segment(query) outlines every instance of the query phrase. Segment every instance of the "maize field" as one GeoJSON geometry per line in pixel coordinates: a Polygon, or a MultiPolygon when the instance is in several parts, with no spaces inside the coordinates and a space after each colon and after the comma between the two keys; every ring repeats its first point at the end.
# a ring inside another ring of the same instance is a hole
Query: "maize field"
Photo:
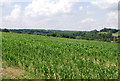
{"type": "Polygon", "coordinates": [[[11,33],[2,33],[2,56],[3,68],[6,67],[15,67],[20,68],[25,71],[24,75],[30,76],[28,77],[23,77],[25,76],[19,77],[19,79],[23,78],[24,79],[30,79],[28,78],[35,79],[117,79],[118,77],[118,52],[119,54],[118,47],[118,43],[112,43],[96,41],[85,40],[71,39],[64,38],[52,37],[36,35],[23,34],[11,33]]]}

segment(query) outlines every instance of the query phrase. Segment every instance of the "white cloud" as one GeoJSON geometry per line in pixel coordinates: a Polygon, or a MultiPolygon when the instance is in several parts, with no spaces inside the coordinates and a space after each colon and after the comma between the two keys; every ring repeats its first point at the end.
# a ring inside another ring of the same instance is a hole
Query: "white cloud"
{"type": "Polygon", "coordinates": [[[84,9],[83,6],[80,6],[79,9],[82,10],[84,9]]]}
{"type": "Polygon", "coordinates": [[[118,26],[118,13],[116,12],[110,12],[108,13],[107,14],[107,21],[106,19],[107,24],[111,26],[118,27],[117,24],[118,26]]]}
{"type": "Polygon", "coordinates": [[[89,15],[95,14],[95,11],[87,11],[86,13],[89,15]]]}
{"type": "Polygon", "coordinates": [[[79,1],[80,0],[61,0],[57,1],[45,0],[33,0],[31,4],[28,5],[25,9],[25,14],[28,15],[32,16],[43,15],[50,15],[58,13],[67,13],[71,11],[71,9],[75,3],[79,1]]]}
{"type": "Polygon", "coordinates": [[[92,1],[91,4],[95,6],[97,6],[102,9],[107,10],[106,14],[106,18],[104,19],[105,21],[106,27],[117,28],[118,26],[118,11],[117,13],[118,9],[118,4],[119,0],[100,0],[98,1],[92,1]]]}
{"type": "Polygon", "coordinates": [[[96,21],[92,18],[87,18],[85,19],[84,19],[80,22],[83,23],[90,23],[96,21]]]}
{"type": "Polygon", "coordinates": [[[107,10],[108,8],[111,9],[113,3],[115,4],[117,4],[113,1],[112,3],[112,1],[107,3],[107,0],[105,0],[106,5],[105,3],[103,6],[104,1],[97,1],[97,3],[93,5],[96,5],[94,6],[93,6],[89,4],[85,6],[84,5],[82,6],[78,5],[78,2],[81,0],[32,0],[32,2],[31,3],[27,3],[27,5],[22,4],[16,5],[13,10],[10,9],[13,7],[9,7],[15,4],[17,4],[17,2],[16,2],[11,5],[6,5],[4,17],[2,18],[6,18],[3,21],[3,26],[5,27],[12,28],[16,27],[17,28],[35,28],[42,29],[40,28],[47,29],[60,29],[65,30],[63,29],[70,30],[87,30],[100,29],[103,27],[117,26],[116,25],[117,22],[116,19],[117,14],[116,16],[115,10],[114,12],[107,10]],[[99,5],[100,8],[97,7],[95,7],[99,5]],[[96,9],[98,9],[97,12],[96,11],[95,13],[96,9]],[[81,12],[80,10],[82,10],[82,14],[81,12]],[[100,9],[101,7],[103,9],[100,9]],[[8,12],[10,12],[11,10],[11,13],[8,12]],[[104,6],[105,5],[107,6],[104,6]],[[106,10],[103,10],[104,9],[106,10]]]}
{"type": "Polygon", "coordinates": [[[118,7],[117,6],[119,0],[100,0],[98,1],[92,1],[91,3],[92,5],[100,7],[101,9],[105,9],[114,7],[118,7]]]}
{"type": "Polygon", "coordinates": [[[108,18],[111,19],[115,19],[116,20],[118,16],[117,12],[109,12],[111,13],[107,13],[108,18]]]}
{"type": "Polygon", "coordinates": [[[5,17],[5,20],[12,21],[14,21],[19,20],[21,12],[21,6],[19,5],[15,5],[13,10],[11,11],[10,15],[5,17]]]}
{"type": "Polygon", "coordinates": [[[114,3],[118,3],[120,1],[118,0],[105,0],[108,2],[112,4],[114,3]]]}
{"type": "Polygon", "coordinates": [[[8,5],[11,1],[12,0],[0,0],[0,6],[8,5]]]}

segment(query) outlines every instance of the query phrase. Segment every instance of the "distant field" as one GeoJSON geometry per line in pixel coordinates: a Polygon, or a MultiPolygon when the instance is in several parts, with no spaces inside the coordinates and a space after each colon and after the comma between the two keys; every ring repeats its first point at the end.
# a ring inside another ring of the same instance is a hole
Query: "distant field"
{"type": "Polygon", "coordinates": [[[109,32],[98,32],[102,34],[107,34],[109,32]]]}
{"type": "MultiPolygon", "coordinates": [[[[112,33],[112,36],[120,36],[120,33],[112,33]]],[[[102,34],[107,34],[109,32],[98,32],[102,34]]]]}
{"type": "Polygon", "coordinates": [[[120,36],[120,33],[113,33],[112,36],[120,36]]]}
{"type": "Polygon", "coordinates": [[[3,33],[2,36],[2,49],[3,65],[4,69],[3,74],[3,78],[32,79],[58,79],[117,79],[118,77],[118,44],[116,43],[110,43],[95,41],[80,40],[63,38],[51,37],[35,35],[22,34],[12,33],[3,33]]]}

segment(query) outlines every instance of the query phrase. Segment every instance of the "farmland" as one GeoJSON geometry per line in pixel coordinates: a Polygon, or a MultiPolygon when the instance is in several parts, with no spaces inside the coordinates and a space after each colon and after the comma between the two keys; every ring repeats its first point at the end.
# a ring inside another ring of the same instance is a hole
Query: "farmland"
{"type": "MultiPolygon", "coordinates": [[[[118,77],[118,44],[116,43],[112,43],[96,41],[83,40],[71,39],[55,37],[42,36],[38,35],[19,34],[15,33],[2,33],[2,54],[3,68],[17,68],[21,69],[25,71],[23,74],[25,76],[14,76],[15,78],[26,79],[24,78],[30,79],[28,78],[37,79],[117,79],[118,77]]],[[[3,78],[5,78],[4,75],[3,78]]]]}

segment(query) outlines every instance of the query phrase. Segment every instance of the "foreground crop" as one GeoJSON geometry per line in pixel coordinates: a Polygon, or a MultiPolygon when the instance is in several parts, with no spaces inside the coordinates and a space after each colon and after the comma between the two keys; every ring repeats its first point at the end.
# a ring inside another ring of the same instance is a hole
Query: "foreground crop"
{"type": "Polygon", "coordinates": [[[92,41],[80,40],[72,39],[58,38],[33,35],[22,34],[8,33],[3,33],[2,38],[2,45],[3,63],[4,67],[17,67],[22,69],[25,70],[30,78],[43,79],[53,79],[57,78],[66,79],[116,79],[118,76],[118,60],[117,62],[118,56],[118,44],[116,43],[111,43],[92,41]]]}

